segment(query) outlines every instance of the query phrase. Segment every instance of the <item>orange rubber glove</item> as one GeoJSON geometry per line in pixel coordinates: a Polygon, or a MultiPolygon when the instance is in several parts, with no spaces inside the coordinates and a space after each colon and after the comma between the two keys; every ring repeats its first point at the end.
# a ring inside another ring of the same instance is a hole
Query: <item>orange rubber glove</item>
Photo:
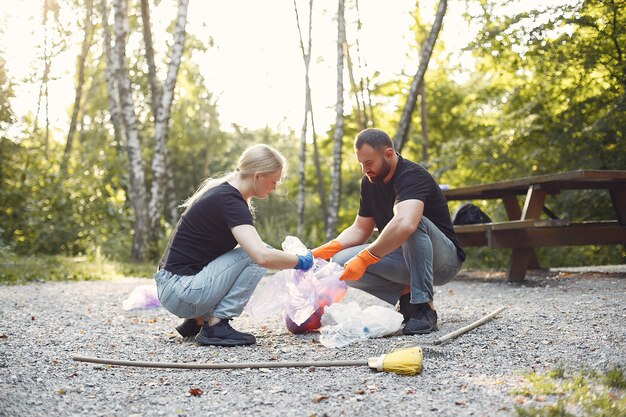
{"type": "Polygon", "coordinates": [[[369,265],[377,263],[380,259],[372,254],[368,249],[365,249],[360,252],[354,257],[345,263],[344,267],[344,271],[340,278],[341,281],[348,280],[356,280],[360,279],[363,275],[366,269],[369,265]]]}
{"type": "Polygon", "coordinates": [[[320,258],[324,260],[328,260],[335,254],[342,250],[341,244],[335,240],[331,240],[325,244],[318,247],[312,250],[312,253],[315,258],[320,258]]]}

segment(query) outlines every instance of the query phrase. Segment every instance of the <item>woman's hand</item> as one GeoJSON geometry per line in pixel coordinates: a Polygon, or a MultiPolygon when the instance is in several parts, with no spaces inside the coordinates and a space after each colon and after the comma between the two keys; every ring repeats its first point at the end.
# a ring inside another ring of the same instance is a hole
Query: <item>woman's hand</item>
{"type": "Polygon", "coordinates": [[[304,270],[305,271],[309,269],[313,266],[313,258],[312,251],[310,250],[309,249],[306,255],[297,255],[298,261],[294,269],[300,270],[304,270]]]}

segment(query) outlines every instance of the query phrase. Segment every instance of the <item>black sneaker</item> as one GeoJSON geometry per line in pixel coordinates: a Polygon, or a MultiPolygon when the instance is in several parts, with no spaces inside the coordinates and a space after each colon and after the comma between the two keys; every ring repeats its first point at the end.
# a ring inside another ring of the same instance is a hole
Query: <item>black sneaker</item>
{"type": "Polygon", "coordinates": [[[403,316],[403,320],[402,324],[406,324],[417,310],[417,304],[410,304],[410,294],[404,294],[399,299],[398,306],[398,310],[403,316]]]}
{"type": "Polygon", "coordinates": [[[186,338],[187,337],[194,337],[199,333],[202,326],[198,324],[195,319],[191,318],[192,319],[185,319],[180,325],[175,328],[181,336],[186,338]]]}
{"type": "Polygon", "coordinates": [[[408,321],[404,327],[403,334],[408,335],[423,334],[427,334],[437,330],[437,315],[436,311],[432,309],[428,303],[423,303],[421,304],[415,304],[416,310],[412,317],[408,321]]]}
{"type": "Polygon", "coordinates": [[[200,333],[196,336],[195,340],[199,343],[203,345],[232,346],[249,345],[253,344],[257,341],[253,335],[237,331],[230,326],[228,319],[221,319],[221,321],[211,327],[205,322],[201,329],[200,333]]]}

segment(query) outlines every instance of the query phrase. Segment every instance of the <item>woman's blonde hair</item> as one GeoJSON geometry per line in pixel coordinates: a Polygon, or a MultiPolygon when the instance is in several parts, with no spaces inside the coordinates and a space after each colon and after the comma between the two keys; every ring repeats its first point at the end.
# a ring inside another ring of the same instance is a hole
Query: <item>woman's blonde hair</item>
{"type": "MultiPolygon", "coordinates": [[[[206,178],[201,184],[194,194],[185,201],[181,206],[186,208],[192,205],[203,195],[209,190],[224,182],[234,180],[237,176],[246,177],[252,176],[257,173],[269,173],[282,170],[282,177],[286,177],[286,159],[283,154],[271,146],[264,144],[257,144],[249,147],[243,152],[239,158],[236,169],[218,178],[206,178]]],[[[252,203],[248,202],[249,206],[252,203]]]]}

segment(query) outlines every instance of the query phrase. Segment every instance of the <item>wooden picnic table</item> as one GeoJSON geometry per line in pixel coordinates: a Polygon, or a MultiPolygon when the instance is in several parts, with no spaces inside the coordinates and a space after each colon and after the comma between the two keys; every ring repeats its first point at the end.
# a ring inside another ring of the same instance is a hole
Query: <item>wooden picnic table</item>
{"type": "Polygon", "coordinates": [[[523,281],[528,269],[538,268],[539,264],[534,249],[536,247],[603,244],[626,244],[626,170],[577,170],[574,171],[550,174],[444,190],[447,200],[470,200],[499,199],[503,202],[509,221],[455,226],[455,230],[462,246],[486,246],[492,248],[512,248],[507,275],[508,281],[523,281]],[[616,214],[612,220],[573,222],[568,220],[554,219],[540,220],[546,196],[558,194],[565,189],[574,190],[608,190],[616,214]],[[525,194],[524,206],[520,206],[517,196],[525,194]]]}

